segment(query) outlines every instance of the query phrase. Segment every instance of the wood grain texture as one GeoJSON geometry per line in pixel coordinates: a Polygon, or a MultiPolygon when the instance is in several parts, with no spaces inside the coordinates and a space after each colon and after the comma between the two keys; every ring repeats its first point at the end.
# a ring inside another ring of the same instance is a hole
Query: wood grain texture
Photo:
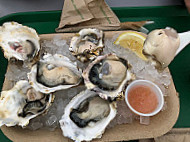
{"type": "MultiPolygon", "coordinates": [[[[169,94],[165,99],[167,103],[167,109],[154,116],[150,118],[150,125],[146,126],[147,125],[141,125],[138,121],[134,121],[132,124],[118,125],[113,128],[106,130],[101,139],[97,139],[93,141],[97,141],[103,142],[110,141],[114,141],[131,140],[136,139],[151,138],[160,136],[166,133],[170,130],[171,130],[175,123],[176,123],[179,113],[179,100],[173,81],[172,81],[168,89],[169,94]]],[[[53,133],[47,130],[42,130],[32,131],[20,128],[21,127],[8,127],[4,126],[1,128],[4,134],[10,139],[15,142],[37,142],[35,141],[42,142],[67,142],[72,141],[67,138],[63,137],[62,133],[60,129],[56,129],[53,133]]],[[[51,40],[54,36],[59,35],[64,39],[68,41],[69,42],[71,38],[74,34],[72,33],[64,33],[60,34],[50,34],[40,35],[42,41],[45,40],[51,40]]],[[[111,38],[112,36],[123,32],[124,31],[112,31],[108,32],[105,32],[105,39],[107,38],[111,38]]],[[[11,83],[6,77],[4,82],[3,89],[4,90],[6,90],[12,88],[11,83]]],[[[7,69],[7,73],[9,71],[9,67],[11,66],[10,62],[7,69]]]]}

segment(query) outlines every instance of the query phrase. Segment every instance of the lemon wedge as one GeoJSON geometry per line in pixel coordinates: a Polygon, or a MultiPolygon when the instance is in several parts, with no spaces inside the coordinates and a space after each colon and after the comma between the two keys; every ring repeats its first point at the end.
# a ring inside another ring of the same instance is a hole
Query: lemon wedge
{"type": "Polygon", "coordinates": [[[126,32],[125,32],[119,35],[115,42],[114,43],[114,44],[119,45],[125,48],[129,48],[130,49],[138,55],[141,59],[146,60],[148,59],[143,55],[142,51],[143,49],[143,45],[146,38],[146,36],[137,32],[133,31],[128,31],[126,32]]]}

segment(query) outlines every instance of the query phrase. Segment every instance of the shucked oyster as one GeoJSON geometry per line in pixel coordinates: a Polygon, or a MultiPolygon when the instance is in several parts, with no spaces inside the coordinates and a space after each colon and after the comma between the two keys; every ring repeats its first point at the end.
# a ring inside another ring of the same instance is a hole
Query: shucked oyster
{"type": "Polygon", "coordinates": [[[71,39],[70,47],[69,49],[80,61],[84,62],[90,59],[91,60],[95,58],[95,57],[99,55],[102,50],[103,46],[103,32],[100,30],[96,29],[92,29],[88,28],[90,29],[83,29],[71,39]]]}
{"type": "Polygon", "coordinates": [[[99,95],[95,92],[89,90],[85,90],[72,99],[65,109],[64,114],[59,122],[64,136],[68,137],[78,142],[83,141],[89,141],[95,138],[101,138],[102,134],[104,133],[105,129],[112,119],[115,117],[116,113],[116,103],[114,102],[110,102],[99,97],[99,95]]]}
{"type": "Polygon", "coordinates": [[[83,73],[83,77],[85,82],[86,87],[89,89],[91,89],[98,92],[102,98],[108,99],[109,97],[112,99],[116,98],[114,97],[119,97],[128,81],[134,78],[134,75],[130,72],[130,68],[129,65],[126,60],[123,59],[118,57],[114,54],[108,54],[106,55],[97,57],[95,61],[94,61],[87,67],[83,73]]]}
{"type": "Polygon", "coordinates": [[[43,113],[48,109],[50,105],[53,100],[53,96],[52,95],[44,94],[38,92],[33,89],[28,82],[29,81],[22,80],[18,82],[17,82],[15,86],[10,90],[6,91],[4,91],[1,93],[0,102],[0,126],[4,125],[9,126],[13,126],[18,125],[23,127],[29,124],[29,120],[43,113]]]}
{"type": "Polygon", "coordinates": [[[77,85],[81,82],[82,78],[82,71],[77,68],[76,64],[71,61],[66,57],[58,54],[53,55],[49,54],[46,55],[45,54],[42,60],[41,60],[36,64],[32,67],[31,71],[28,75],[29,80],[31,84],[36,90],[41,92],[43,93],[47,93],[54,92],[58,90],[66,89],[77,85]]]}
{"type": "Polygon", "coordinates": [[[149,33],[146,40],[144,44],[143,51],[147,57],[151,57],[150,58],[158,68],[163,68],[167,67],[174,58],[177,50],[179,48],[180,44],[180,40],[178,34],[175,30],[171,28],[166,28],[168,29],[161,29],[155,30],[149,33]]]}
{"type": "Polygon", "coordinates": [[[38,53],[38,52],[40,49],[39,39],[38,35],[34,29],[24,26],[15,22],[6,22],[8,23],[4,23],[3,26],[0,27],[0,45],[2,48],[4,52],[4,56],[8,59],[12,58],[13,57],[19,60],[26,61],[31,61],[38,53]]]}

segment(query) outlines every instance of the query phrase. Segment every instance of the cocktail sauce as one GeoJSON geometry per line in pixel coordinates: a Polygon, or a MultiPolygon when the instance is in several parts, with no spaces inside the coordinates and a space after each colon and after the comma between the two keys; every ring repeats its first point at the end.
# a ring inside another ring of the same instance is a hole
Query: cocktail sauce
{"type": "Polygon", "coordinates": [[[132,108],[141,113],[147,114],[152,112],[157,108],[158,104],[158,100],[157,96],[154,91],[151,90],[148,86],[142,85],[137,85],[139,86],[135,86],[129,90],[128,97],[129,104],[130,104],[132,108]]]}

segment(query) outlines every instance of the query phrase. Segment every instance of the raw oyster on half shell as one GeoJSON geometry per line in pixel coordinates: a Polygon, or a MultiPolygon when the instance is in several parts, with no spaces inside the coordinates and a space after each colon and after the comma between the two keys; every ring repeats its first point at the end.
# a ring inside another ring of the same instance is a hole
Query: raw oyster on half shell
{"type": "Polygon", "coordinates": [[[102,99],[97,93],[89,90],[85,90],[80,93],[72,99],[65,109],[64,114],[59,122],[64,136],[68,137],[78,142],[83,141],[89,141],[95,138],[101,138],[102,134],[104,133],[105,129],[110,122],[116,115],[117,110],[116,109],[116,102],[110,102],[107,100],[102,99]]]}
{"type": "Polygon", "coordinates": [[[124,88],[127,84],[127,82],[133,79],[134,79],[134,75],[132,74],[130,70],[130,66],[127,62],[127,61],[123,59],[118,57],[114,54],[105,54],[107,55],[97,57],[92,63],[88,65],[88,66],[83,72],[83,76],[85,84],[88,89],[91,89],[99,93],[102,98],[106,99],[110,98],[113,99],[120,96],[122,93],[124,88]]]}
{"type": "Polygon", "coordinates": [[[53,55],[49,54],[45,54],[47,55],[44,55],[42,60],[40,60],[37,64],[33,65],[33,66],[30,73],[28,73],[28,78],[30,82],[30,83],[35,89],[36,90],[43,93],[49,93],[54,92],[58,90],[67,89],[74,86],[78,85],[81,82],[82,78],[82,72],[81,70],[77,68],[76,64],[71,61],[70,60],[70,59],[62,55],[57,54],[53,55]]]}
{"type": "Polygon", "coordinates": [[[79,31],[79,33],[74,36],[71,40],[70,47],[69,49],[72,53],[74,55],[82,62],[83,62],[94,59],[95,57],[99,55],[102,50],[103,46],[103,31],[97,29],[93,29],[89,28],[90,29],[83,29],[79,31]]]}
{"type": "Polygon", "coordinates": [[[24,127],[29,124],[29,120],[43,113],[45,113],[50,106],[53,101],[54,98],[52,94],[43,94],[35,90],[30,86],[29,82],[25,80],[20,80],[22,81],[17,82],[15,86],[11,89],[7,91],[2,91],[0,99],[0,126],[4,125],[9,126],[13,126],[18,125],[24,127]]]}
{"type": "Polygon", "coordinates": [[[4,55],[8,60],[13,57],[19,60],[26,61],[31,61],[38,53],[40,49],[40,45],[39,41],[40,39],[38,35],[35,30],[26,26],[24,26],[15,22],[6,22],[8,23],[4,23],[0,28],[0,45],[2,48],[4,52],[4,55]]]}

